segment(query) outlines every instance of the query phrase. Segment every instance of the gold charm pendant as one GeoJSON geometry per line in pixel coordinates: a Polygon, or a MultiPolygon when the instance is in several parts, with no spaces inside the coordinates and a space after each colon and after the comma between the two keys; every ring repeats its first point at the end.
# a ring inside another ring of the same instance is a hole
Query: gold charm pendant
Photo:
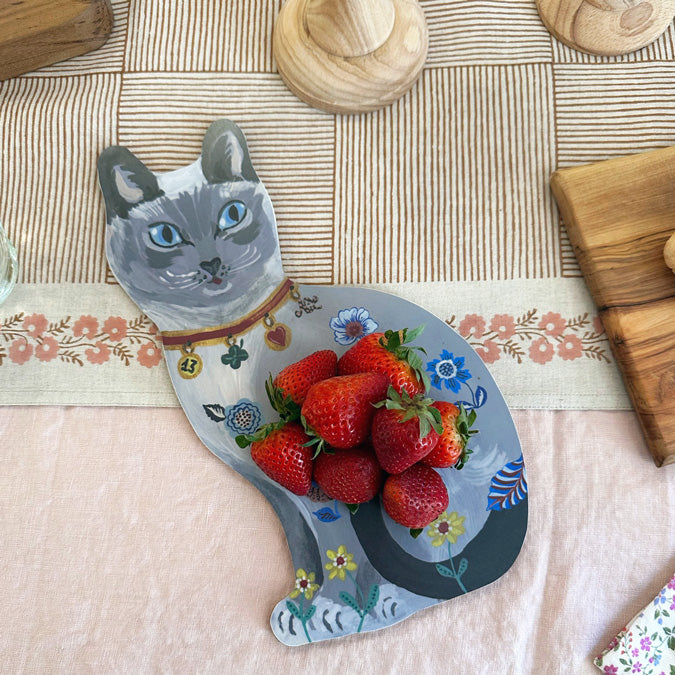
{"type": "Polygon", "coordinates": [[[197,377],[201,373],[203,366],[203,362],[200,356],[191,349],[187,347],[183,347],[181,350],[183,354],[179,360],[177,366],[178,372],[181,377],[185,379],[192,379],[197,377]]]}

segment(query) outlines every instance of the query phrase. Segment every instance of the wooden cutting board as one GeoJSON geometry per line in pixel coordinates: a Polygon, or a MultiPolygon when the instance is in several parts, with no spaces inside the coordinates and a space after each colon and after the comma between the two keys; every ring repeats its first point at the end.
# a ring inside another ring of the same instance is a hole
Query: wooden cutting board
{"type": "Polygon", "coordinates": [[[88,52],[101,46],[109,37],[113,23],[113,15],[110,0],[1,0],[0,5],[0,80],[5,80],[23,73],[35,70],[46,65],[88,52]]]}
{"type": "Polygon", "coordinates": [[[675,462],[675,276],[665,264],[663,250],[666,242],[675,229],[675,147],[557,171],[551,177],[551,186],[583,274],[599,311],[615,357],[622,371],[625,384],[639,418],[649,448],[657,466],[675,462]]]}

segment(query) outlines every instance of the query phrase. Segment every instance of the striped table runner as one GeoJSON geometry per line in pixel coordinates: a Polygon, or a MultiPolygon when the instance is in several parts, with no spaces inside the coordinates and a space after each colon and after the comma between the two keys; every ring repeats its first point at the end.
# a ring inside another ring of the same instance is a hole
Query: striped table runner
{"type": "Polygon", "coordinates": [[[397,292],[426,306],[466,336],[489,364],[509,403],[520,407],[628,407],[628,401],[547,183],[554,169],[672,145],[675,141],[675,34],[672,27],[655,43],[631,56],[604,58],[577,53],[553,39],[541,23],[533,1],[421,0],[430,28],[430,53],[419,83],[400,102],[367,116],[335,116],[308,107],[289,92],[276,72],[270,41],[282,0],[112,0],[116,26],[110,40],[97,51],[0,84],[0,219],[19,250],[22,282],[0,311],[0,403],[71,403],[175,405],[152,331],[114,281],[104,259],[104,213],[96,181],[97,153],[110,144],[128,145],[154,171],[168,171],[195,160],[207,124],[223,115],[236,121],[247,135],[253,161],[275,204],[285,269],[295,280],[321,284],[362,284],[397,292]]]}

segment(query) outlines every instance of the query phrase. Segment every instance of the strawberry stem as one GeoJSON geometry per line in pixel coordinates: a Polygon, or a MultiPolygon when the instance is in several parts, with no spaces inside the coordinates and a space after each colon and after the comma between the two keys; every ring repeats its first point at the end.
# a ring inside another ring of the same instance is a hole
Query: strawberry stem
{"type": "Polygon", "coordinates": [[[474,451],[467,446],[471,436],[479,433],[478,429],[471,428],[477,417],[476,411],[473,409],[468,413],[462,404],[459,405],[460,412],[455,421],[455,426],[461,437],[463,449],[461,454],[454,466],[455,469],[460,470],[463,468],[468,460],[469,455],[474,451]]]}
{"type": "Polygon", "coordinates": [[[424,368],[424,363],[419,353],[426,355],[424,348],[417,346],[410,346],[409,343],[416,339],[425,330],[425,325],[423,324],[411,330],[404,328],[397,331],[389,330],[385,331],[384,335],[379,341],[381,345],[400,360],[407,362],[417,377],[422,382],[425,391],[428,391],[430,384],[430,379],[424,368]]]}
{"type": "Polygon", "coordinates": [[[270,373],[268,379],[265,383],[265,390],[271,405],[284,421],[295,421],[299,419],[300,415],[301,407],[294,401],[290,395],[285,394],[283,390],[274,385],[272,374],[270,373]]]}
{"type": "Polygon", "coordinates": [[[387,392],[387,400],[374,404],[377,407],[385,407],[391,410],[399,410],[405,412],[399,422],[402,423],[417,417],[419,422],[420,438],[424,438],[429,434],[432,429],[439,434],[443,432],[442,420],[440,411],[431,405],[434,403],[433,399],[426,397],[421,393],[411,397],[405,389],[404,389],[401,395],[390,385],[387,392]]]}
{"type": "Polygon", "coordinates": [[[287,423],[282,420],[282,421],[270,423],[262,425],[252,434],[241,434],[235,437],[235,441],[240,448],[245,448],[254,442],[263,440],[274,431],[280,429],[287,423]]]}
{"type": "Polygon", "coordinates": [[[307,442],[303,444],[303,447],[310,447],[316,444],[315,452],[311,459],[315,459],[321,452],[329,452],[326,446],[325,440],[318,435],[307,422],[306,418],[302,415],[300,415],[300,421],[306,434],[310,438],[307,442]]]}

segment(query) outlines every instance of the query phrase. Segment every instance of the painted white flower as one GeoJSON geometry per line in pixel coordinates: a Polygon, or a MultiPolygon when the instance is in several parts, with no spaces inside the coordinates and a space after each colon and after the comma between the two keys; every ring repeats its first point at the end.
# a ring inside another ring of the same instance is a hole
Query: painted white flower
{"type": "Polygon", "coordinates": [[[344,346],[352,345],[364,336],[377,331],[378,325],[370,316],[369,312],[364,307],[354,307],[347,309],[339,310],[337,317],[331,318],[329,326],[334,332],[334,338],[337,343],[344,346]]]}

